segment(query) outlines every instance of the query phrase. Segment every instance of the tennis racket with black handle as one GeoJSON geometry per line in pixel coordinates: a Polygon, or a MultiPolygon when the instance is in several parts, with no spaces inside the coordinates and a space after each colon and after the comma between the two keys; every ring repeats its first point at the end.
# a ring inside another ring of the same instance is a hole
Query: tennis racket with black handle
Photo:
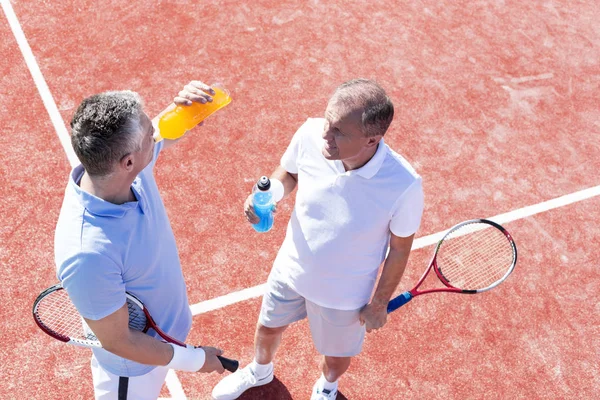
{"type": "Polygon", "coordinates": [[[388,313],[396,310],[417,296],[428,293],[443,292],[465,293],[470,294],[479,293],[492,289],[507,279],[516,266],[517,256],[517,249],[513,239],[506,229],[495,222],[483,219],[476,219],[460,223],[451,228],[438,243],[435,249],[433,257],[427,269],[414,288],[398,296],[390,301],[387,308],[388,313]],[[432,269],[445,287],[422,290],[418,289],[432,269]]]}
{"type": "MultiPolygon", "coordinates": [[[[75,307],[70,300],[67,293],[59,283],[40,293],[33,305],[33,316],[36,323],[45,333],[58,340],[69,344],[91,348],[102,348],[101,343],[89,328],[84,328],[83,320],[75,307]]],[[[167,342],[184,347],[186,345],[162,331],[156,324],[147,309],[139,299],[130,293],[126,293],[129,316],[129,328],[146,333],[149,329],[153,329],[159,336],[167,342]]],[[[238,361],[218,356],[224,368],[229,371],[234,372],[238,369],[239,363],[238,361]]]]}

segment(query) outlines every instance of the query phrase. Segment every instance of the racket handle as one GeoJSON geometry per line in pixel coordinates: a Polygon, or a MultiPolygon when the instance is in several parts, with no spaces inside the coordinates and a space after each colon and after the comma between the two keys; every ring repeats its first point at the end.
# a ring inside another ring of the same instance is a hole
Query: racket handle
{"type": "Polygon", "coordinates": [[[413,297],[411,293],[407,291],[408,292],[405,292],[393,299],[388,303],[387,312],[390,313],[394,311],[410,301],[413,297]]]}
{"type": "Polygon", "coordinates": [[[221,356],[217,356],[217,357],[225,369],[231,372],[235,372],[238,368],[240,363],[236,360],[226,358],[221,356]]]}

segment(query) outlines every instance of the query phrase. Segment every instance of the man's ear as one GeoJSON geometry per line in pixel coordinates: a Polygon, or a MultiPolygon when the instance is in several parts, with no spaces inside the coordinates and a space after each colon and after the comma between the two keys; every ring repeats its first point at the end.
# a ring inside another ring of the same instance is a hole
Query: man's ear
{"type": "Polygon", "coordinates": [[[119,163],[121,168],[122,168],[130,173],[133,168],[134,162],[133,155],[132,153],[128,153],[122,157],[119,163]]]}
{"type": "Polygon", "coordinates": [[[366,144],[367,147],[371,147],[375,146],[379,143],[382,138],[382,135],[375,135],[377,136],[372,136],[368,137],[368,140],[366,144]]]}

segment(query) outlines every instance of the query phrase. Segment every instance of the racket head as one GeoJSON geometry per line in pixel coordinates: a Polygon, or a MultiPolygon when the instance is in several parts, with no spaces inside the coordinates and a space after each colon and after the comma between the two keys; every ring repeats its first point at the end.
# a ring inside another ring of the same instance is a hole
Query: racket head
{"type": "Polygon", "coordinates": [[[56,339],[63,342],[84,347],[98,348],[102,347],[100,342],[87,325],[70,300],[67,293],[59,283],[41,292],[34,302],[33,307],[33,316],[35,321],[39,328],[47,334],[56,339]]]}
{"type": "Polygon", "coordinates": [[[433,267],[436,273],[440,279],[446,286],[459,289],[465,293],[477,293],[489,290],[495,287],[505,280],[515,268],[517,260],[517,249],[512,237],[504,227],[492,221],[484,219],[476,219],[465,221],[451,228],[438,243],[435,252],[433,267]]]}
{"type": "MultiPolygon", "coordinates": [[[[40,329],[52,337],[63,342],[79,346],[93,348],[99,348],[103,346],[81,316],[71,301],[66,290],[59,283],[42,291],[34,302],[32,311],[34,320],[40,329]]],[[[149,329],[149,323],[146,312],[141,301],[131,294],[126,293],[129,316],[129,328],[145,332],[149,329]]]]}
{"type": "Polygon", "coordinates": [[[127,292],[126,294],[126,298],[129,316],[129,328],[146,333],[151,325],[151,318],[148,313],[142,302],[138,298],[131,294],[127,292]]]}

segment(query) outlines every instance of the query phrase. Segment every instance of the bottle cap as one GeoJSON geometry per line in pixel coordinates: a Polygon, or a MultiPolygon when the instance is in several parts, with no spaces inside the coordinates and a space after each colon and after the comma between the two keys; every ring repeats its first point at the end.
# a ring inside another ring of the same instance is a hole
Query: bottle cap
{"type": "Polygon", "coordinates": [[[262,176],[259,180],[257,184],[257,188],[262,191],[266,191],[270,189],[271,183],[268,177],[266,176],[262,176]]]}
{"type": "Polygon", "coordinates": [[[283,198],[284,192],[284,188],[283,183],[276,179],[270,179],[266,176],[262,176],[256,184],[256,188],[261,191],[268,191],[272,193],[272,197],[275,202],[279,202],[283,198]]]}

